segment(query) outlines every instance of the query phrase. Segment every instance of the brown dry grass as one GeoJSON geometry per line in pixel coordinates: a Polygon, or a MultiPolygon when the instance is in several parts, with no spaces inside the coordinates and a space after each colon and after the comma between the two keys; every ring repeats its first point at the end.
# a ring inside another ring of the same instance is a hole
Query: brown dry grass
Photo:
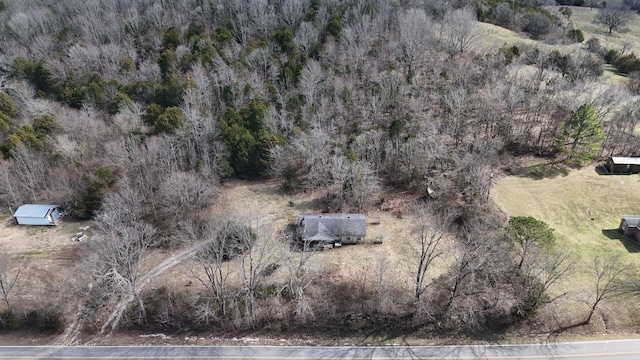
{"type": "MultiPolygon", "coordinates": [[[[386,276],[393,280],[396,285],[400,285],[410,291],[412,278],[408,257],[406,242],[410,238],[411,219],[401,216],[406,212],[407,200],[403,194],[391,194],[384,203],[384,210],[378,208],[368,213],[367,235],[364,244],[344,246],[338,249],[314,254],[315,265],[329,271],[331,278],[337,281],[341,279],[365,279],[373,281],[373,277],[380,259],[384,258],[390,265],[386,276]],[[383,244],[372,244],[375,238],[383,238],[383,244]],[[372,219],[379,219],[381,224],[375,225],[369,224],[372,219]]],[[[295,222],[299,213],[312,212],[321,212],[320,194],[310,192],[291,195],[281,191],[281,182],[275,181],[260,182],[232,181],[222,186],[219,202],[214,211],[215,216],[227,216],[233,214],[244,214],[251,213],[252,217],[257,214],[271,225],[277,234],[289,224],[295,222]]],[[[170,270],[158,279],[158,283],[182,287],[191,283],[195,287],[200,288],[194,281],[192,271],[199,271],[193,262],[187,262],[170,270]]],[[[285,269],[283,268],[272,276],[284,276],[285,269]]],[[[288,252],[288,245],[282,242],[283,250],[288,252]]],[[[442,272],[435,270],[434,274],[442,272]]]]}
{"type": "MultiPolygon", "coordinates": [[[[91,230],[81,230],[80,227],[89,226],[90,222],[80,222],[69,219],[63,219],[59,225],[54,227],[16,225],[10,215],[1,215],[0,220],[0,251],[3,256],[22,256],[21,266],[23,270],[13,292],[14,306],[17,311],[46,307],[62,313],[68,320],[75,315],[76,307],[82,297],[73,290],[78,288],[78,281],[83,278],[83,274],[78,274],[76,265],[82,260],[78,251],[81,244],[72,241],[71,237],[79,231],[91,236],[91,230]]],[[[15,342],[15,334],[9,333],[0,333],[0,343],[11,344],[17,343],[25,344],[43,341],[51,342],[54,337],[44,334],[27,332],[20,335],[26,337],[25,342],[15,342]]],[[[0,310],[5,310],[1,304],[0,310]]]]}
{"type": "Polygon", "coordinates": [[[47,252],[67,247],[72,246],[71,236],[78,232],[83,232],[90,235],[90,231],[84,231],[79,229],[80,227],[87,226],[88,222],[67,221],[64,217],[59,226],[52,227],[46,226],[32,226],[16,225],[11,216],[5,215],[0,216],[0,247],[3,247],[7,253],[14,254],[36,255],[39,253],[47,252]]]}
{"type": "Polygon", "coordinates": [[[594,37],[599,38],[603,46],[607,48],[621,48],[623,43],[627,42],[632,46],[628,49],[638,54],[640,51],[640,17],[634,11],[629,11],[630,19],[625,27],[622,31],[615,31],[609,34],[606,26],[595,22],[595,18],[598,13],[597,9],[590,9],[587,7],[570,7],[572,11],[572,20],[576,28],[581,30],[585,36],[585,40],[594,37]]]}
{"type": "Polygon", "coordinates": [[[480,40],[478,46],[478,50],[485,52],[493,52],[504,45],[509,46],[514,46],[512,45],[520,46],[525,44],[532,45],[541,45],[537,41],[529,39],[511,30],[492,24],[479,22],[478,25],[481,32],[480,40]]]}
{"type": "MultiPolygon", "coordinates": [[[[594,37],[599,39],[602,46],[608,49],[621,49],[624,44],[628,45],[628,50],[640,54],[640,17],[631,11],[631,17],[624,30],[610,34],[604,26],[594,21],[597,12],[596,8],[592,10],[587,7],[569,7],[574,11],[570,21],[573,27],[582,31],[586,40],[594,37]]],[[[531,45],[548,51],[557,50],[562,53],[573,54],[577,52],[587,52],[583,44],[548,44],[527,38],[526,34],[521,34],[489,23],[478,23],[481,34],[476,51],[481,53],[494,52],[501,47],[531,45]]],[[[614,83],[622,83],[626,81],[626,77],[617,73],[611,66],[605,66],[604,79],[614,83]]],[[[559,6],[548,7],[553,11],[557,11],[559,6]]]]}
{"type": "MultiPolygon", "coordinates": [[[[574,28],[581,30],[586,40],[592,37],[600,39],[602,45],[607,48],[612,48],[621,49],[624,43],[629,44],[628,50],[638,54],[640,51],[640,16],[630,11],[630,19],[624,29],[610,34],[605,26],[595,22],[595,17],[598,12],[597,9],[590,9],[587,7],[576,7],[570,6],[572,13],[570,21],[574,28]]],[[[581,50],[584,45],[578,44],[552,45],[533,40],[522,34],[501,27],[496,25],[485,23],[479,23],[479,27],[481,31],[481,35],[479,43],[479,49],[483,51],[492,51],[504,45],[510,46],[533,45],[550,50],[557,50],[568,53],[581,50]]],[[[553,11],[557,11],[559,6],[548,7],[553,11]]]]}
{"type": "MultiPolygon", "coordinates": [[[[315,253],[313,263],[336,282],[343,280],[373,282],[379,260],[383,258],[390,264],[385,276],[397,286],[406,289],[410,295],[412,278],[405,241],[410,237],[411,219],[402,216],[407,210],[407,201],[404,194],[390,194],[383,209],[378,209],[368,214],[370,220],[376,218],[381,224],[369,226],[365,245],[347,246],[332,251],[315,253]],[[384,243],[377,245],[372,243],[375,238],[382,238],[384,243]]],[[[78,244],[71,241],[71,236],[91,222],[78,223],[63,221],[58,227],[30,227],[13,225],[10,217],[6,216],[1,219],[0,243],[6,246],[8,253],[26,255],[31,259],[29,271],[24,278],[38,279],[22,292],[21,297],[34,304],[42,301],[48,291],[51,299],[58,293],[61,297],[66,290],[61,286],[72,276],[74,265],[80,261],[76,251],[78,244]],[[51,289],[58,289],[52,294],[51,289]],[[37,288],[32,287],[37,283],[37,288]]],[[[276,233],[285,228],[287,224],[294,222],[300,212],[320,212],[320,193],[304,193],[289,195],[280,190],[281,185],[278,181],[258,182],[232,181],[222,186],[219,202],[211,216],[231,216],[235,214],[257,216],[270,224],[276,233]]],[[[164,286],[175,291],[198,291],[203,288],[193,276],[202,270],[191,260],[169,269],[146,287],[146,292],[164,286]]],[[[141,268],[141,275],[171,255],[170,251],[161,249],[149,252],[141,268]]],[[[284,279],[287,270],[282,266],[270,279],[284,279]]],[[[73,316],[73,311],[80,300],[79,296],[75,302],[68,303],[68,316],[73,316]]],[[[237,268],[230,281],[239,281],[237,268]]],[[[283,250],[287,251],[287,245],[283,242],[283,250]]],[[[230,266],[240,266],[234,262],[230,262],[230,266]]]]}

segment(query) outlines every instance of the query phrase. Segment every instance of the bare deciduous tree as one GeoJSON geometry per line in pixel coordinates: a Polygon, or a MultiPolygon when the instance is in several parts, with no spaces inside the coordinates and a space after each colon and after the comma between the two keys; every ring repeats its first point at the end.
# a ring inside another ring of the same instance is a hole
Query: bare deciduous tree
{"type": "MultiPolygon", "coordinates": [[[[270,35],[270,31],[276,26],[278,17],[274,11],[274,7],[266,0],[248,0],[246,9],[248,10],[250,20],[253,25],[251,29],[262,37],[266,37],[270,35]]],[[[290,28],[295,29],[295,25],[290,28]]]]}
{"type": "Polygon", "coordinates": [[[478,242],[467,245],[461,245],[454,253],[455,263],[452,269],[451,276],[451,284],[448,298],[444,305],[443,318],[447,319],[450,316],[450,312],[463,289],[464,282],[482,269],[488,259],[490,254],[485,247],[478,242]]]}
{"type": "Polygon", "coordinates": [[[479,36],[479,30],[475,15],[470,7],[469,8],[461,9],[445,14],[442,24],[443,27],[445,27],[444,31],[445,37],[444,42],[445,48],[451,57],[457,54],[462,54],[474,47],[479,36]]]}
{"type": "Polygon", "coordinates": [[[604,301],[622,295],[620,285],[631,268],[630,264],[624,261],[619,254],[613,255],[604,255],[594,254],[591,260],[591,269],[595,276],[593,286],[593,292],[587,303],[589,307],[589,312],[587,318],[580,324],[589,324],[599,305],[604,301]]]}
{"type": "Polygon", "coordinates": [[[541,306],[549,304],[566,295],[566,291],[558,294],[553,297],[549,297],[549,289],[560,280],[566,279],[571,276],[576,267],[576,260],[570,252],[553,252],[543,251],[537,247],[530,248],[527,257],[521,268],[521,279],[519,283],[521,292],[515,294],[519,300],[518,311],[521,316],[525,316],[536,310],[541,306]]]}
{"type": "Polygon", "coordinates": [[[166,180],[161,184],[160,189],[161,204],[163,208],[174,220],[193,217],[198,217],[201,211],[209,208],[213,205],[216,195],[214,185],[206,182],[199,174],[192,172],[172,172],[166,180]]]}
{"type": "Polygon", "coordinates": [[[5,204],[9,204],[13,206],[16,206],[22,203],[22,197],[14,183],[12,172],[12,166],[13,164],[11,160],[0,159],[0,200],[5,204]]]}
{"type": "Polygon", "coordinates": [[[139,276],[139,271],[144,261],[147,249],[157,243],[156,234],[156,229],[152,226],[148,224],[139,222],[127,224],[129,226],[123,226],[117,231],[107,234],[101,239],[95,239],[95,253],[98,259],[98,269],[102,270],[101,278],[109,281],[122,291],[134,297],[138,304],[140,319],[146,319],[146,312],[144,303],[142,297],[137,288],[137,283],[139,276]]]}
{"type": "Polygon", "coordinates": [[[409,246],[410,253],[415,255],[414,273],[415,274],[414,283],[415,287],[414,292],[414,302],[419,302],[422,295],[430,285],[427,278],[427,275],[431,268],[431,264],[445,253],[446,249],[443,242],[453,217],[447,214],[442,216],[433,213],[433,209],[425,205],[417,205],[413,211],[414,221],[414,225],[412,231],[413,238],[409,246]]]}
{"type": "Polygon", "coordinates": [[[310,53],[318,41],[320,34],[319,30],[310,22],[302,22],[298,28],[296,32],[294,41],[300,50],[307,54],[311,54],[310,53]]]}
{"type": "Polygon", "coordinates": [[[258,73],[263,78],[270,81],[276,81],[278,74],[278,67],[277,63],[273,59],[271,51],[266,47],[261,47],[254,50],[246,57],[246,61],[250,67],[252,69],[258,73]]]}
{"type": "MultiPolygon", "coordinates": [[[[283,290],[288,290],[292,297],[295,305],[294,315],[296,319],[302,321],[311,320],[315,318],[314,312],[307,295],[307,289],[313,282],[317,275],[317,269],[312,266],[314,256],[317,250],[314,245],[309,241],[301,241],[298,247],[292,246],[291,250],[285,257],[284,261],[288,270],[288,284],[283,290]]],[[[296,232],[293,236],[297,239],[301,239],[300,234],[296,232]]]]}
{"type": "MultiPolygon", "coordinates": [[[[204,271],[205,277],[201,277],[198,273],[194,271],[195,278],[203,284],[212,297],[215,304],[212,317],[225,316],[227,313],[227,305],[230,299],[230,295],[228,287],[228,279],[232,270],[225,261],[228,260],[228,249],[232,242],[231,228],[210,222],[206,222],[202,224],[193,223],[185,229],[191,241],[202,242],[196,253],[195,258],[204,271]]],[[[210,309],[209,304],[205,303],[205,308],[210,309]]],[[[206,322],[209,316],[205,316],[203,320],[206,322]]]]}
{"type": "Polygon", "coordinates": [[[25,46],[30,46],[35,38],[43,34],[48,34],[55,33],[57,28],[56,23],[57,17],[51,14],[51,9],[43,6],[34,6],[33,8],[15,12],[10,17],[7,22],[8,32],[20,43],[25,46]]]}
{"type": "Polygon", "coordinates": [[[392,265],[390,260],[385,256],[383,255],[375,259],[372,271],[374,276],[373,280],[375,292],[375,296],[372,300],[376,303],[372,307],[373,310],[381,314],[386,315],[392,312],[396,307],[397,302],[396,300],[397,296],[393,290],[392,285],[393,281],[389,271],[392,265]]]}
{"type": "Polygon", "coordinates": [[[447,119],[447,130],[454,140],[456,146],[460,145],[465,135],[467,135],[467,117],[465,111],[469,105],[469,97],[468,90],[462,87],[458,87],[447,91],[442,94],[442,101],[448,114],[447,119]]]}
{"type": "Polygon", "coordinates": [[[421,67],[425,54],[429,48],[431,39],[430,32],[432,26],[432,22],[427,16],[424,10],[420,9],[410,9],[399,13],[398,20],[400,31],[399,58],[405,64],[407,73],[406,78],[409,83],[411,83],[416,72],[421,67]]]}
{"type": "Polygon", "coordinates": [[[380,88],[380,96],[382,101],[382,105],[392,118],[400,117],[402,115],[401,110],[404,105],[405,98],[404,97],[408,92],[408,88],[400,73],[394,70],[392,71],[387,71],[379,74],[375,79],[376,82],[380,88]]]}
{"type": "MultiPolygon", "coordinates": [[[[15,287],[19,280],[21,275],[26,269],[28,265],[27,261],[25,258],[18,256],[11,256],[5,251],[3,256],[0,259],[0,297],[5,304],[8,312],[11,313],[15,310],[12,302],[15,291],[15,287]]],[[[3,317],[0,315],[0,324],[3,328],[7,325],[3,317]]]]}
{"type": "Polygon", "coordinates": [[[299,89],[305,97],[308,105],[311,106],[315,106],[316,94],[321,90],[323,81],[326,77],[319,63],[314,60],[309,60],[301,72],[298,84],[299,89]]]}
{"type": "Polygon", "coordinates": [[[438,316],[441,326],[463,326],[467,328],[476,330],[484,328],[489,320],[505,321],[512,313],[514,309],[512,280],[509,275],[513,266],[506,245],[496,236],[495,225],[491,225],[491,219],[483,219],[467,223],[452,252],[454,262],[448,272],[436,280],[439,288],[434,288],[434,292],[437,296],[438,316]]]}
{"type": "Polygon", "coordinates": [[[292,166],[296,168],[301,181],[302,188],[309,189],[313,189],[321,187],[328,187],[333,182],[331,178],[332,157],[325,155],[331,152],[333,146],[331,134],[330,130],[326,130],[318,126],[311,129],[292,138],[289,144],[284,146],[276,146],[271,149],[271,157],[273,160],[272,171],[277,174],[283,174],[288,166],[292,166]]]}
{"type": "Polygon", "coordinates": [[[288,28],[292,29],[296,29],[299,22],[302,18],[304,14],[305,10],[308,6],[308,0],[293,0],[287,1],[281,3],[279,11],[279,18],[288,28]]]}
{"type": "Polygon", "coordinates": [[[96,226],[105,233],[116,231],[124,224],[132,222],[138,222],[142,221],[145,214],[145,210],[142,203],[143,197],[138,191],[124,183],[116,192],[107,194],[103,199],[100,213],[96,215],[95,220],[96,226]]]}
{"type": "Polygon", "coordinates": [[[107,196],[103,210],[96,216],[96,224],[101,231],[90,244],[92,255],[91,260],[95,262],[95,271],[94,275],[100,286],[105,286],[105,291],[110,288],[128,295],[137,300],[140,320],[147,318],[143,299],[137,288],[137,283],[140,276],[139,272],[145,258],[147,249],[156,245],[158,241],[156,228],[142,220],[143,212],[141,205],[142,199],[136,192],[125,186],[118,192],[107,196]]]}
{"type": "Polygon", "coordinates": [[[596,22],[605,25],[608,29],[609,34],[611,34],[613,30],[617,31],[624,27],[629,19],[631,14],[628,8],[621,6],[617,6],[613,4],[607,4],[607,6],[599,9],[595,19],[596,22]]]}
{"type": "Polygon", "coordinates": [[[23,199],[28,199],[31,201],[37,202],[41,195],[41,192],[47,188],[46,184],[47,164],[45,157],[40,153],[23,144],[19,144],[13,154],[13,168],[15,184],[21,187],[23,199]]]}
{"type": "Polygon", "coordinates": [[[252,323],[256,312],[256,303],[260,286],[264,283],[265,279],[274,268],[280,265],[280,262],[283,256],[282,248],[283,244],[279,242],[265,218],[261,215],[249,215],[247,221],[246,230],[254,233],[247,233],[243,236],[247,242],[248,249],[242,254],[241,261],[241,267],[243,283],[243,287],[242,291],[245,298],[245,315],[250,324],[252,323]]]}
{"type": "Polygon", "coordinates": [[[332,186],[327,189],[326,197],[329,201],[329,206],[333,205],[341,211],[363,211],[371,204],[376,201],[380,190],[378,179],[368,165],[364,162],[351,160],[343,156],[337,155],[332,158],[331,170],[331,174],[333,182],[332,186]]]}

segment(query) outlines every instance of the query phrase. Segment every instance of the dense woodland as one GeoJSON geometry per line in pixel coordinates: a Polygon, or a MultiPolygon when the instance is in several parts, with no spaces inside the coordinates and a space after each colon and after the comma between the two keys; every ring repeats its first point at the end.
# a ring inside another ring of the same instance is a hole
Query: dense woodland
{"type": "MultiPolygon", "coordinates": [[[[586,39],[570,22],[570,7],[559,12],[552,1],[410,0],[66,0],[0,1],[0,203],[4,208],[32,202],[62,204],[69,216],[93,220],[99,230],[82,257],[95,286],[81,290],[89,330],[97,314],[112,305],[119,294],[128,294],[137,301],[126,310],[124,326],[162,330],[255,329],[287,330],[304,328],[354,330],[364,328],[429,329],[442,332],[477,331],[507,327],[535,317],[538,309],[554,300],[546,290],[571,269],[571,259],[553,251],[553,233],[545,224],[530,218],[507,219],[488,202],[493,172],[520,173],[523,155],[545,157],[577,166],[609,155],[639,155],[640,144],[634,131],[639,121],[637,59],[628,49],[606,49],[595,39],[586,39]],[[208,212],[216,203],[220,182],[230,179],[282,179],[284,192],[320,192],[325,211],[364,212],[385,202],[385,190],[401,190],[418,199],[426,199],[428,187],[438,196],[413,208],[416,262],[415,291],[398,288],[382,274],[388,264],[380,263],[378,282],[369,289],[352,282],[332,283],[319,270],[306,267],[314,252],[276,253],[271,249],[283,240],[258,219],[211,219],[208,212]],[[203,292],[195,294],[176,289],[137,292],[138,270],[147,250],[161,247],[178,251],[194,245],[203,292]],[[541,46],[484,47],[479,20],[501,26],[537,40],[541,46]],[[432,281],[427,274],[433,261],[444,254],[443,237],[456,238],[450,271],[432,281]],[[602,82],[605,61],[629,75],[629,83],[602,82]],[[551,50],[542,44],[573,46],[571,51],[551,50]],[[277,281],[269,277],[275,271],[286,274],[277,281]],[[240,264],[231,277],[230,261],[240,264]]],[[[5,296],[7,311],[16,308],[5,296]]]]}

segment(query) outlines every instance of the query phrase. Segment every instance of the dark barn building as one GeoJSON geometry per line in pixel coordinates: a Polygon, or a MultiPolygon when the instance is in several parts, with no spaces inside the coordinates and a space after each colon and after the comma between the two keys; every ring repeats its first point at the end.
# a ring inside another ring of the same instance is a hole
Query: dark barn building
{"type": "Polygon", "coordinates": [[[618,231],[620,233],[627,237],[640,241],[640,216],[622,216],[618,231]]]}
{"type": "Polygon", "coordinates": [[[633,174],[640,173],[640,157],[611,157],[607,160],[606,167],[608,172],[616,174],[633,174]]]}

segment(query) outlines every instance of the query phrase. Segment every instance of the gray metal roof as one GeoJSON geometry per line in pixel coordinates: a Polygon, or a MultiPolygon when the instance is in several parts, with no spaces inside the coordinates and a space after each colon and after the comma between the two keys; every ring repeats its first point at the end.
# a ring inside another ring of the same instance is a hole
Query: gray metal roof
{"type": "Polygon", "coordinates": [[[612,162],[615,164],[623,164],[640,165],[640,157],[612,157],[612,162]]]}
{"type": "Polygon", "coordinates": [[[306,214],[299,214],[298,219],[298,225],[301,225],[304,219],[303,237],[310,240],[323,240],[341,236],[366,236],[366,218],[364,214],[306,214]]]}
{"type": "Polygon", "coordinates": [[[55,205],[33,204],[26,204],[19,207],[14,214],[14,217],[22,217],[41,218],[46,217],[50,210],[51,210],[59,206],[55,205]]]}

